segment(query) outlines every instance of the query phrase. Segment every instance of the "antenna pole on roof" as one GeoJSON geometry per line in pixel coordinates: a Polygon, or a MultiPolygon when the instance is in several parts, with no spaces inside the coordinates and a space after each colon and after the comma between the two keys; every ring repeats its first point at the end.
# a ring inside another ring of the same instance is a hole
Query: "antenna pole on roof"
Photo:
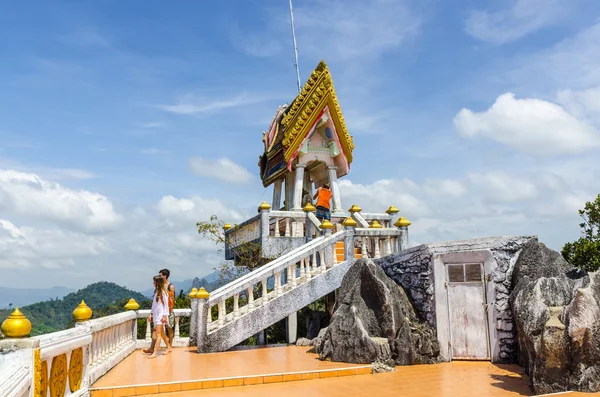
{"type": "Polygon", "coordinates": [[[290,12],[291,28],[293,41],[293,45],[295,60],[295,65],[297,78],[298,92],[302,91],[301,90],[301,86],[299,70],[298,59],[297,47],[295,34],[294,23],[293,13],[292,0],[289,0],[289,8],[290,12]]]}

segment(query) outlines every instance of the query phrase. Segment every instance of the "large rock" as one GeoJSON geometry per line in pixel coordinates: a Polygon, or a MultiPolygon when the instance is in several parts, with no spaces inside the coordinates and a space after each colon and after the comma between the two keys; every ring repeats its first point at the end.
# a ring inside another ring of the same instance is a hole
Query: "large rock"
{"type": "Polygon", "coordinates": [[[400,365],[438,362],[439,348],[434,331],[429,325],[418,320],[412,306],[403,289],[392,281],[379,266],[375,265],[371,260],[359,260],[346,274],[339,290],[330,324],[319,342],[315,344],[315,351],[319,353],[320,359],[353,363],[391,362],[400,365]]]}
{"type": "Polygon", "coordinates": [[[544,245],[532,239],[523,249],[515,265],[513,276],[514,289],[510,297],[510,301],[517,330],[520,363],[528,372],[532,388],[537,393],[550,393],[568,390],[597,391],[600,387],[600,345],[599,341],[600,297],[600,274],[594,273],[588,275],[566,262],[558,252],[549,249],[544,245]]]}

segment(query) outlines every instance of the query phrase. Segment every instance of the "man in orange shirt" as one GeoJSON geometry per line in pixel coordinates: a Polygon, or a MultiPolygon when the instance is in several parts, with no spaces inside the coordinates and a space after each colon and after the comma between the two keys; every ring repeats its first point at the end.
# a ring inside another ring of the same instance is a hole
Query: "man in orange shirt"
{"type": "Polygon", "coordinates": [[[317,199],[316,208],[316,217],[322,222],[324,219],[331,220],[330,206],[330,202],[332,195],[329,184],[325,184],[318,189],[313,198],[313,199],[317,199]]]}

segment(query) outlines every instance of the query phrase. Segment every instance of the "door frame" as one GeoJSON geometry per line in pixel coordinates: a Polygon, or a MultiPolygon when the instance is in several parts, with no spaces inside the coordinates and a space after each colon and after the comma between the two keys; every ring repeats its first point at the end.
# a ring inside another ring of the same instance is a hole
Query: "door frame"
{"type": "Polygon", "coordinates": [[[444,266],[446,271],[446,282],[445,286],[448,303],[447,305],[448,313],[448,332],[449,338],[448,351],[451,361],[456,360],[489,361],[491,358],[491,353],[489,323],[487,316],[487,308],[486,279],[484,263],[480,262],[460,262],[456,263],[450,262],[444,262],[444,266]],[[450,316],[451,310],[449,294],[450,296],[449,278],[449,265],[479,265],[481,280],[476,282],[467,282],[455,283],[456,286],[463,285],[479,285],[481,289],[482,304],[484,308],[483,319],[483,324],[485,329],[486,349],[486,356],[479,358],[457,357],[453,357],[453,349],[451,343],[453,339],[452,336],[452,317],[450,316]]]}
{"type": "Polygon", "coordinates": [[[450,338],[450,324],[448,295],[446,286],[447,276],[447,264],[483,263],[484,290],[485,300],[487,307],[488,352],[492,362],[500,362],[500,352],[498,340],[498,331],[496,326],[497,318],[497,311],[495,308],[496,296],[494,283],[491,279],[492,271],[498,266],[490,250],[477,250],[472,251],[453,252],[441,254],[434,254],[433,259],[434,284],[435,294],[436,326],[437,335],[440,347],[440,355],[443,361],[451,361],[452,357],[451,350],[449,346],[450,338]]]}

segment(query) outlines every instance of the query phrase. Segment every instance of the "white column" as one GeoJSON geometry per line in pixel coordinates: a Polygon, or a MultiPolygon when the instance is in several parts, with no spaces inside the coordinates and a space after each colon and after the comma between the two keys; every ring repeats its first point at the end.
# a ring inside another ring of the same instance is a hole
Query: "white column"
{"type": "Polygon", "coordinates": [[[292,211],[301,211],[302,209],[301,203],[302,197],[302,191],[304,183],[304,171],[307,164],[296,164],[296,170],[294,182],[294,187],[293,204],[292,211]]]}
{"type": "Polygon", "coordinates": [[[279,179],[274,182],[272,206],[272,209],[276,211],[280,210],[281,206],[281,199],[282,187],[283,179],[279,179]]]}
{"type": "Polygon", "coordinates": [[[333,206],[332,211],[333,214],[337,214],[344,213],[344,211],[342,207],[340,194],[337,177],[337,166],[327,166],[328,170],[330,186],[332,193],[333,206]]]}

